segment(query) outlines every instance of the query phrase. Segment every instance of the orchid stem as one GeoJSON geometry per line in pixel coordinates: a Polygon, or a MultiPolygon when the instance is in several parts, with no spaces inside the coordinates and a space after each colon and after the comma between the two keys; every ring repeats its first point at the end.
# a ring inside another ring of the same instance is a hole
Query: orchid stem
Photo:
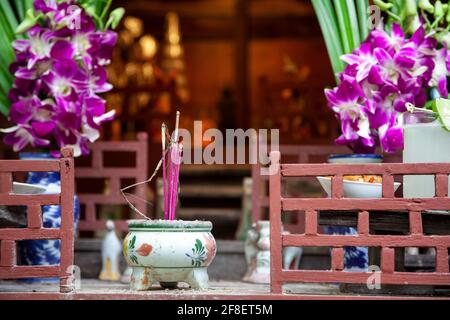
{"type": "Polygon", "coordinates": [[[388,10],[385,12],[395,20],[398,22],[401,22],[401,18],[397,15],[393,13],[388,10]]]}
{"type": "Polygon", "coordinates": [[[422,9],[421,8],[421,13],[423,18],[425,19],[427,26],[430,26],[431,25],[430,21],[427,16],[426,12],[422,9]]]}
{"type": "Polygon", "coordinates": [[[101,21],[103,22],[106,15],[109,10],[110,7],[112,3],[112,0],[107,0],[106,6],[104,8],[102,13],[100,17],[101,21]]]}
{"type": "Polygon", "coordinates": [[[414,106],[412,103],[406,103],[406,107],[408,112],[413,113],[415,111],[421,111],[426,113],[435,114],[437,114],[434,111],[427,109],[414,106]]]}

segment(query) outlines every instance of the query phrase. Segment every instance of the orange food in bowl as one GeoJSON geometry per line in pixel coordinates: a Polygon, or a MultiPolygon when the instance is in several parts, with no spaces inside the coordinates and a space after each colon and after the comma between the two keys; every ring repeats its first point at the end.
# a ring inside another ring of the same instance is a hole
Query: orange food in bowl
{"type": "Polygon", "coordinates": [[[347,181],[365,182],[368,183],[382,183],[382,178],[381,176],[373,175],[355,175],[351,176],[344,176],[343,179],[347,181]]]}

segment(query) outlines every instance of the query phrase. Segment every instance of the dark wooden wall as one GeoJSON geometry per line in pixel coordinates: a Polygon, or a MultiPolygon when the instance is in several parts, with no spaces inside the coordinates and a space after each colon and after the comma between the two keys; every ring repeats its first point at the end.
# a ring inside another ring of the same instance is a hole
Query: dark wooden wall
{"type": "MultiPolygon", "coordinates": [[[[236,104],[234,127],[248,127],[262,126],[261,113],[261,100],[265,98],[261,93],[260,81],[261,77],[267,78],[274,95],[279,95],[277,91],[287,82],[283,67],[283,58],[288,55],[299,67],[307,65],[310,69],[310,76],[307,80],[308,85],[314,92],[315,101],[308,101],[309,106],[317,102],[326,108],[322,88],[334,84],[330,65],[319,27],[310,1],[300,0],[188,0],[169,1],[137,0],[119,0],[115,3],[126,8],[127,14],[141,18],[145,24],[145,31],[160,40],[164,38],[164,17],[167,12],[174,11],[179,15],[186,65],[186,71],[191,99],[183,109],[185,115],[193,119],[209,119],[216,125],[220,120],[220,114],[217,107],[223,89],[227,87],[231,88],[236,104]]],[[[295,142],[285,136],[285,143],[295,142]]],[[[331,142],[331,136],[320,140],[331,142]]],[[[334,121],[330,113],[329,122],[334,121]]]]}

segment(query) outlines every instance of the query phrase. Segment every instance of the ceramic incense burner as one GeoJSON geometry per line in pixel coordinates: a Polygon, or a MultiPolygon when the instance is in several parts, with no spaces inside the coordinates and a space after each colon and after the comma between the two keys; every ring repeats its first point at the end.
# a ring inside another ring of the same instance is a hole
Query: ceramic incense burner
{"type": "Polygon", "coordinates": [[[124,257],[132,268],[131,285],[131,290],[146,290],[158,281],[163,288],[176,288],[179,282],[187,283],[192,289],[204,289],[208,287],[208,279],[207,268],[215,257],[216,251],[216,242],[211,233],[212,223],[208,221],[130,220],[128,222],[129,232],[124,240],[123,247],[124,257]]]}

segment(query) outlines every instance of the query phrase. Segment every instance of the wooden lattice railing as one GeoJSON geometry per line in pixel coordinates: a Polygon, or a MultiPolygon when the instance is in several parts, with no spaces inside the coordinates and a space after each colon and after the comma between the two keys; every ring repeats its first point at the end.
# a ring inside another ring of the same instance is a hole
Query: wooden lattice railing
{"type": "MultiPolygon", "coordinates": [[[[147,174],[148,170],[147,164],[148,150],[148,137],[146,133],[139,133],[137,137],[137,141],[102,141],[93,143],[88,147],[91,149],[92,161],[90,167],[77,167],[76,173],[77,185],[80,185],[81,180],[87,178],[96,178],[108,180],[109,189],[106,194],[103,189],[98,193],[79,193],[78,196],[83,212],[78,227],[80,231],[89,231],[102,230],[106,229],[106,221],[98,218],[97,205],[125,205],[126,201],[120,192],[122,179],[134,179],[136,183],[144,181],[148,178],[147,174]],[[105,152],[130,152],[135,153],[135,167],[105,167],[104,162],[105,152]]],[[[146,186],[141,184],[135,187],[133,193],[128,199],[142,213],[146,213],[147,205],[145,201],[146,197],[146,186]]],[[[123,231],[128,231],[126,219],[120,219],[115,221],[116,229],[123,231]]],[[[136,216],[131,213],[132,209],[127,209],[129,218],[136,216]]]]}
{"type": "Polygon", "coordinates": [[[380,284],[425,285],[450,285],[448,252],[450,245],[450,236],[423,234],[422,213],[428,210],[450,210],[450,198],[448,198],[448,176],[450,172],[450,163],[432,164],[403,164],[399,163],[350,165],[338,164],[280,164],[280,152],[272,152],[270,173],[271,269],[271,293],[282,293],[282,284],[292,282],[333,282],[366,284],[369,277],[374,273],[344,271],[344,247],[352,246],[381,248],[380,284]],[[305,247],[331,247],[331,270],[282,270],[282,248],[290,246],[305,247]],[[328,198],[284,198],[281,192],[281,180],[286,177],[316,177],[319,176],[332,176],[332,196],[328,198]],[[395,270],[395,249],[409,247],[436,248],[436,266],[434,272],[400,272],[395,270]],[[394,175],[435,175],[435,197],[424,199],[395,198],[394,193],[394,175]],[[320,211],[358,211],[358,235],[327,235],[318,233],[318,221],[320,211]],[[376,235],[370,233],[370,211],[409,212],[410,233],[405,235],[376,235]],[[343,198],[343,175],[382,175],[382,199],[343,198]],[[282,235],[281,215],[296,210],[305,211],[305,234],[282,235]]]}
{"type": "Polygon", "coordinates": [[[27,228],[0,228],[0,279],[36,278],[55,277],[60,277],[60,291],[65,293],[73,290],[73,280],[72,276],[74,237],[74,211],[74,165],[72,149],[64,148],[61,152],[62,158],[58,160],[0,160],[0,205],[7,206],[27,206],[27,228]],[[61,260],[59,265],[33,266],[17,265],[16,242],[26,240],[38,240],[41,239],[60,239],[61,260]],[[13,174],[18,172],[59,172],[61,177],[61,194],[20,195],[13,193],[13,174]],[[42,207],[48,205],[61,205],[61,225],[59,229],[43,227],[42,212],[42,207]]]}
{"type": "MultiPolygon", "coordinates": [[[[331,145],[280,145],[279,150],[282,155],[295,163],[310,163],[313,157],[322,159],[321,161],[326,162],[328,156],[332,154],[339,154],[350,153],[349,148],[331,145]]],[[[252,166],[252,222],[254,223],[260,220],[262,213],[265,208],[269,208],[269,198],[266,185],[269,179],[269,175],[261,175],[261,165],[259,162],[252,166]]]]}

